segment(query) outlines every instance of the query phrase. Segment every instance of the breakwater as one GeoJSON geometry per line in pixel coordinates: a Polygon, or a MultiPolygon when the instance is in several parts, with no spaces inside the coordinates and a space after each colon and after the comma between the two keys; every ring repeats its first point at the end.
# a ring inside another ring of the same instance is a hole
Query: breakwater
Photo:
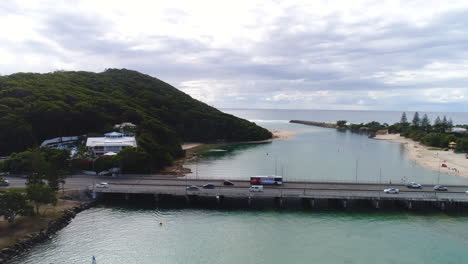
{"type": "Polygon", "coordinates": [[[296,120],[291,120],[288,122],[293,123],[302,124],[307,125],[320,127],[331,128],[337,128],[337,125],[333,123],[319,122],[314,121],[296,120]]]}
{"type": "Polygon", "coordinates": [[[30,249],[36,245],[49,239],[53,235],[69,224],[72,219],[79,213],[94,206],[94,202],[90,202],[88,203],[84,203],[78,206],[63,211],[63,215],[59,218],[50,222],[49,223],[47,228],[36,233],[30,234],[26,238],[22,239],[12,246],[4,248],[0,251],[0,264],[6,263],[14,257],[21,254],[26,251],[30,249]]]}

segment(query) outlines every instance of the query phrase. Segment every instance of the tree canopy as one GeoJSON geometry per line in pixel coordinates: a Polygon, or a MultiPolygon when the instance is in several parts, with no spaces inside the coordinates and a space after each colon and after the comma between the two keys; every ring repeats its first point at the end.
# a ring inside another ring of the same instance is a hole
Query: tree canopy
{"type": "Polygon", "coordinates": [[[131,122],[137,125],[136,133],[139,151],[146,152],[146,159],[150,160],[152,170],[168,165],[173,159],[184,155],[180,145],[180,141],[247,141],[271,138],[273,134],[253,123],[222,112],[206,104],[196,100],[159,79],[134,71],[123,69],[109,69],[101,73],[83,72],[56,72],[43,74],[31,73],[18,73],[6,76],[0,76],[0,155],[8,155],[13,152],[19,152],[40,144],[43,140],[63,136],[82,135],[90,133],[103,133],[111,131],[114,125],[123,122],[131,122]]]}

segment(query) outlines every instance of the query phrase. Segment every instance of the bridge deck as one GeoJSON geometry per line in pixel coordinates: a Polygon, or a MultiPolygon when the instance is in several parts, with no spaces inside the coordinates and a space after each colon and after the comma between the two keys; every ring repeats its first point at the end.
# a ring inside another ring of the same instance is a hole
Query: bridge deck
{"type": "Polygon", "coordinates": [[[297,182],[286,183],[282,186],[264,186],[263,192],[250,192],[248,181],[243,181],[235,182],[235,186],[224,186],[221,181],[207,180],[202,180],[166,179],[161,181],[141,182],[109,182],[109,188],[93,188],[92,186],[88,187],[97,193],[142,194],[150,194],[177,195],[181,196],[192,195],[210,197],[221,196],[235,198],[261,197],[268,198],[299,198],[322,199],[372,200],[391,200],[414,201],[431,201],[468,202],[467,186],[450,186],[448,191],[434,191],[432,186],[425,186],[421,189],[409,189],[403,185],[340,183],[331,183],[297,182]],[[387,194],[382,191],[388,187],[400,188],[400,194],[387,194]],[[200,186],[207,183],[215,184],[215,189],[204,189],[200,186]],[[199,187],[199,190],[193,191],[186,190],[186,186],[195,185],[199,187]]]}

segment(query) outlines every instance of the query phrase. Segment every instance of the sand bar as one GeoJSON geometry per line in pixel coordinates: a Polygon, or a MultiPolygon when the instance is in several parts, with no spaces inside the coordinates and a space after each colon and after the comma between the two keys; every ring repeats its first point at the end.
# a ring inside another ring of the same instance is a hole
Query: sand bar
{"type": "Polygon", "coordinates": [[[468,159],[466,159],[465,154],[457,154],[452,151],[434,150],[429,150],[430,147],[424,145],[411,139],[402,137],[398,134],[386,134],[382,135],[377,135],[374,139],[382,140],[386,140],[403,144],[405,145],[409,159],[414,161],[421,166],[435,171],[439,171],[449,174],[468,178],[468,159]],[[441,167],[442,163],[447,165],[447,167],[441,167]]]}

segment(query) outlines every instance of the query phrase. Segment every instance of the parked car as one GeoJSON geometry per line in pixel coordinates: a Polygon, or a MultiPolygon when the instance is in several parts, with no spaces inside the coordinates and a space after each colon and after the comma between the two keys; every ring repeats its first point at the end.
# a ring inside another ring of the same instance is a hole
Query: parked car
{"type": "Polygon", "coordinates": [[[422,185],[414,182],[412,182],[406,185],[408,186],[406,187],[416,189],[421,189],[422,187],[422,185]]]}
{"type": "Polygon", "coordinates": [[[435,187],[434,185],[434,190],[439,191],[447,191],[448,189],[447,187],[440,185],[436,185],[435,187]]]}
{"type": "Polygon", "coordinates": [[[234,185],[234,183],[230,181],[227,181],[227,180],[223,182],[223,185],[230,186],[234,185]]]}
{"type": "Polygon", "coordinates": [[[203,188],[206,189],[215,189],[215,185],[213,184],[208,183],[208,184],[203,185],[203,188]]]}
{"type": "Polygon", "coordinates": [[[393,188],[387,188],[389,189],[384,189],[384,193],[393,194],[397,194],[399,193],[399,189],[393,188]]]}
{"type": "Polygon", "coordinates": [[[109,188],[109,184],[105,182],[102,182],[97,184],[94,186],[97,188],[109,188]]]}
{"type": "Polygon", "coordinates": [[[0,186],[9,186],[10,184],[8,180],[4,179],[3,179],[1,180],[0,181],[0,186]]]}
{"type": "Polygon", "coordinates": [[[263,192],[263,186],[261,185],[252,185],[249,189],[250,192],[263,192]]]}
{"type": "Polygon", "coordinates": [[[188,186],[187,185],[186,190],[193,191],[197,191],[200,189],[196,186],[191,185],[193,186],[188,186]]]}

